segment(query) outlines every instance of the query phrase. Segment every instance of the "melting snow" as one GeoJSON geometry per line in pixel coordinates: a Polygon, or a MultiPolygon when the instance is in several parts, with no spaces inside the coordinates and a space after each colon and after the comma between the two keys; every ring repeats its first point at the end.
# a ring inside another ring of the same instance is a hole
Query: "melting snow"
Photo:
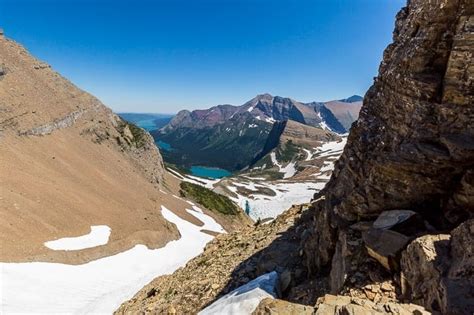
{"type": "Polygon", "coordinates": [[[135,293],[157,276],[171,273],[202,252],[205,246],[214,237],[200,230],[222,231],[222,227],[211,218],[204,214],[188,211],[204,222],[204,226],[200,227],[180,218],[166,208],[162,206],[162,214],[165,219],[176,225],[182,238],[168,243],[164,247],[152,250],[143,245],[137,245],[131,249],[121,253],[80,265],[70,265],[55,263],[34,262],[30,263],[0,263],[0,313],[41,313],[45,314],[60,313],[88,314],[92,313],[111,314],[124,301],[131,298],[135,293]]]}
{"type": "Polygon", "coordinates": [[[310,150],[306,149],[303,148],[303,150],[307,155],[305,159],[305,161],[310,161],[312,159],[312,155],[313,155],[310,150]]]}
{"type": "Polygon", "coordinates": [[[295,175],[296,171],[295,164],[295,162],[291,162],[289,163],[284,167],[277,161],[275,152],[272,152],[270,155],[272,163],[279,168],[279,172],[283,173],[283,178],[286,179],[291,177],[295,175]]]}
{"type": "Polygon", "coordinates": [[[273,272],[265,274],[236,289],[225,295],[197,314],[201,315],[222,314],[250,314],[254,312],[262,299],[269,298],[276,298],[276,288],[278,281],[278,275],[274,270],[273,272]]]}
{"type": "Polygon", "coordinates": [[[347,137],[343,137],[341,141],[333,141],[325,143],[322,146],[315,148],[317,156],[320,157],[326,157],[332,155],[340,155],[342,152],[347,141],[347,137]]]}
{"type": "Polygon", "coordinates": [[[63,238],[51,241],[45,242],[44,245],[49,248],[55,250],[79,250],[98,246],[103,245],[108,243],[109,237],[111,233],[111,229],[105,225],[101,225],[97,226],[91,226],[91,232],[88,234],[82,236],[76,237],[63,238]]]}
{"type": "Polygon", "coordinates": [[[320,124],[319,124],[322,129],[325,130],[331,131],[331,130],[322,117],[320,112],[318,112],[317,115],[320,119],[321,120],[320,124]]]}
{"type": "Polygon", "coordinates": [[[260,194],[256,193],[256,184],[252,182],[246,184],[233,182],[226,187],[237,195],[230,198],[239,205],[242,209],[246,208],[247,201],[250,208],[250,217],[254,220],[269,218],[274,218],[293,205],[305,203],[309,202],[314,194],[325,186],[325,182],[299,182],[295,183],[287,182],[263,182],[258,182],[258,187],[264,187],[273,191],[275,196],[260,194]],[[245,196],[237,193],[237,186],[244,187],[255,192],[245,196]]]}
{"type": "Polygon", "coordinates": [[[190,175],[184,175],[177,172],[171,169],[167,168],[168,171],[175,177],[181,180],[203,186],[209,189],[213,189],[214,188],[214,184],[218,182],[220,180],[218,179],[210,179],[198,177],[190,175]]]}

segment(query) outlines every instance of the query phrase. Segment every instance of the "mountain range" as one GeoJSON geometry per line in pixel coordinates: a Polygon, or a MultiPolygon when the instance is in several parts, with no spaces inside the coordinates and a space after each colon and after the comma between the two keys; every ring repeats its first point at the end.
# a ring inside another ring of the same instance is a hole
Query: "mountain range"
{"type": "Polygon", "coordinates": [[[289,98],[285,98],[268,94],[261,94],[240,106],[228,105],[219,105],[205,110],[181,111],[164,127],[151,133],[155,138],[172,148],[167,150],[162,147],[165,161],[185,169],[193,165],[199,165],[222,168],[231,171],[239,171],[252,166],[272,150],[281,142],[280,138],[288,127],[287,121],[291,121],[300,125],[301,134],[297,135],[293,129],[293,138],[304,137],[308,134],[330,134],[333,141],[337,136],[348,132],[352,123],[357,119],[362,103],[362,97],[354,95],[347,99],[323,103],[323,102],[302,103],[289,98]]]}

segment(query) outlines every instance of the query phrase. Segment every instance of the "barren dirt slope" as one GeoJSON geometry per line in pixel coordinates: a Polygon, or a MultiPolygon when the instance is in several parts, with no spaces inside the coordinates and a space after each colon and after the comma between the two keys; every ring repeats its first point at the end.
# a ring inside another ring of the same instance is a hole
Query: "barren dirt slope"
{"type": "Polygon", "coordinates": [[[95,98],[79,89],[42,62],[29,55],[23,47],[0,35],[0,261],[27,261],[34,260],[79,263],[122,251],[136,244],[145,244],[152,248],[160,247],[170,240],[179,237],[176,228],[162,217],[160,210],[163,205],[195,224],[203,224],[183,210],[190,205],[170,193],[163,179],[165,173],[161,157],[149,134],[127,124],[95,98]],[[72,252],[50,250],[43,245],[45,241],[88,234],[92,225],[108,225],[112,230],[108,245],[72,252]]]}

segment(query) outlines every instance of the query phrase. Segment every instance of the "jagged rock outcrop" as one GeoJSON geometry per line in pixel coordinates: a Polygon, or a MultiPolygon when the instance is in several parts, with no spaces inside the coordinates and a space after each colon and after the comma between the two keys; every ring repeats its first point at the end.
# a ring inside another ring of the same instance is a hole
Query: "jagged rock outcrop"
{"type": "MultiPolygon", "coordinates": [[[[330,268],[335,254],[339,255],[346,242],[342,236],[354,222],[375,220],[379,214],[386,210],[399,209],[410,209],[422,216],[430,230],[448,230],[474,216],[473,188],[474,150],[474,2],[467,0],[442,0],[430,1],[412,0],[398,13],[392,44],[386,48],[376,81],[366,94],[358,121],[352,127],[344,153],[337,163],[331,179],[323,191],[315,197],[325,199],[316,205],[313,231],[310,238],[304,243],[306,264],[310,272],[322,272],[330,268]]],[[[432,309],[432,305],[424,304],[427,308],[432,309]]]]}

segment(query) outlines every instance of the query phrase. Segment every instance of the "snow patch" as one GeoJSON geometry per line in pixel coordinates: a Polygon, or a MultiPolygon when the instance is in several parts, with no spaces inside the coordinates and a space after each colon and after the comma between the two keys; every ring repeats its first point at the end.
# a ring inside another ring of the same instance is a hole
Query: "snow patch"
{"type": "Polygon", "coordinates": [[[307,155],[305,159],[305,161],[309,161],[311,160],[313,155],[310,150],[303,148],[303,150],[307,155]]]}
{"type": "Polygon", "coordinates": [[[286,179],[291,177],[295,175],[296,171],[295,164],[295,162],[291,162],[289,163],[284,167],[277,161],[275,152],[272,152],[270,155],[272,163],[279,168],[279,172],[283,173],[283,178],[286,179]]]}
{"type": "Polygon", "coordinates": [[[265,121],[270,123],[274,123],[276,120],[272,117],[268,117],[264,119],[266,120],[265,121]]]}
{"type": "Polygon", "coordinates": [[[274,218],[292,206],[292,205],[306,203],[310,201],[314,194],[325,186],[325,182],[316,182],[312,181],[304,182],[268,182],[264,181],[258,182],[238,183],[234,181],[229,185],[225,187],[236,194],[228,197],[238,204],[242,209],[246,209],[247,201],[250,208],[250,217],[254,220],[269,218],[274,218]],[[258,193],[257,187],[263,187],[273,191],[275,195],[273,196],[258,193]],[[253,191],[246,196],[238,193],[238,186],[244,187],[251,191],[253,191]]]}
{"type": "MultiPolygon", "coordinates": [[[[157,276],[171,273],[183,266],[191,259],[200,254],[208,242],[214,238],[210,235],[200,231],[204,229],[215,231],[221,229],[213,219],[203,214],[195,216],[205,224],[200,227],[182,219],[166,208],[162,206],[162,214],[165,219],[176,225],[182,238],[168,243],[164,247],[152,250],[143,245],[137,245],[131,249],[121,253],[80,265],[70,265],[55,263],[34,262],[30,263],[0,263],[0,311],[5,314],[20,313],[51,314],[55,313],[82,314],[110,314],[119,307],[122,302],[132,298],[135,293],[157,276]]],[[[195,211],[190,211],[191,215],[196,215],[195,211]]]]}
{"type": "Polygon", "coordinates": [[[280,168],[280,172],[284,173],[283,174],[283,178],[285,179],[293,177],[295,174],[296,173],[295,162],[290,162],[284,167],[280,168]]]}
{"type": "Polygon", "coordinates": [[[73,237],[61,238],[56,240],[45,242],[44,245],[49,248],[55,250],[79,250],[98,246],[107,244],[111,233],[110,227],[103,225],[96,226],[91,226],[91,233],[77,237],[73,237]]]}
{"type": "MultiPolygon", "coordinates": [[[[185,175],[181,174],[174,170],[167,168],[168,171],[175,177],[181,180],[202,186],[212,190],[214,188],[214,184],[218,182],[220,180],[218,179],[211,179],[198,177],[190,175],[185,175]]],[[[175,197],[179,199],[182,199],[178,197],[173,195],[175,197]]]]}
{"type": "Polygon", "coordinates": [[[273,272],[265,274],[236,289],[225,295],[198,313],[200,315],[223,314],[252,314],[263,299],[268,298],[276,298],[276,288],[278,281],[278,275],[274,270],[273,272]]]}

